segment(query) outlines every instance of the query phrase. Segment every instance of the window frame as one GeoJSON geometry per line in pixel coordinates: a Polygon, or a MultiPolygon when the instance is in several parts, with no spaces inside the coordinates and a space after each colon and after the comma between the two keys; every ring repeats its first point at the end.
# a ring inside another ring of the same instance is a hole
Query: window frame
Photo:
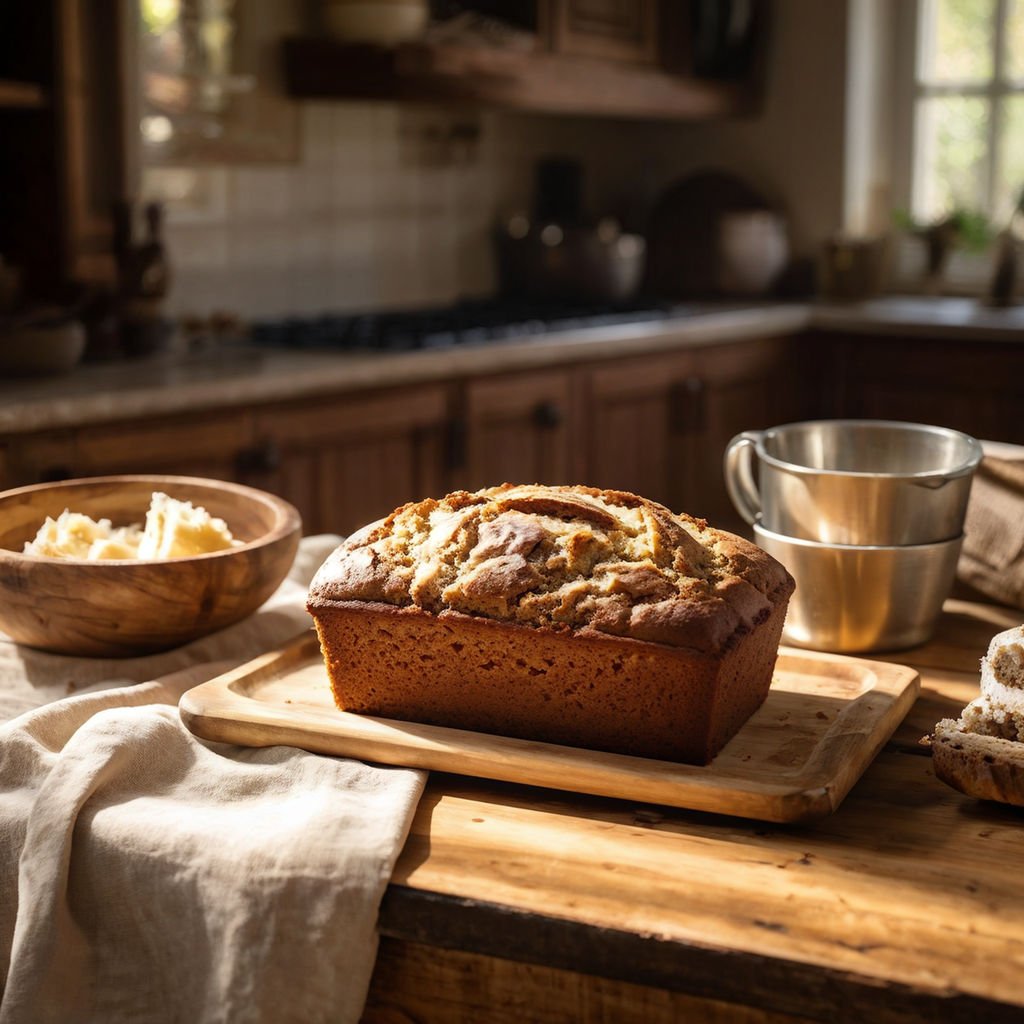
{"type": "Polygon", "coordinates": [[[896,66],[900,71],[895,77],[893,126],[892,193],[896,207],[917,213],[915,202],[924,169],[920,164],[920,127],[916,115],[918,99],[936,96],[964,96],[986,98],[992,106],[988,125],[986,165],[984,171],[985,213],[990,219],[1002,217],[1002,212],[994,207],[999,174],[998,147],[1002,132],[1002,104],[1008,96],[1024,96],[1024,81],[1012,80],[1006,75],[1005,46],[1009,0],[995,0],[995,33],[991,44],[994,48],[991,78],[981,85],[961,83],[924,84],[919,77],[919,30],[924,0],[893,4],[896,66]]]}

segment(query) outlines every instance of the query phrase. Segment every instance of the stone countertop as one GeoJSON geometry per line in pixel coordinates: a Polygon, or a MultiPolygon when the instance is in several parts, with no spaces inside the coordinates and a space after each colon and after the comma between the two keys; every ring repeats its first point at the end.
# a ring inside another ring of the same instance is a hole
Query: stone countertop
{"type": "Polygon", "coordinates": [[[810,326],[821,329],[862,333],[988,341],[1024,342],[1024,305],[1001,308],[991,307],[974,298],[891,296],[852,304],[820,304],[809,308],[810,326]]]}
{"type": "Polygon", "coordinates": [[[377,354],[320,351],[316,352],[234,345],[194,355],[162,355],[138,360],[83,365],[61,377],[0,381],[0,434],[15,434],[130,418],[176,414],[209,409],[451,379],[466,376],[550,367],[581,361],[788,334],[806,327],[807,307],[800,305],[776,305],[746,308],[692,307],[686,314],[659,321],[567,331],[544,336],[435,350],[377,354]]]}
{"type": "Polygon", "coordinates": [[[664,320],[567,331],[550,335],[439,350],[378,354],[297,351],[232,345],[199,354],[80,366],[72,373],[59,377],[0,381],[0,434],[15,434],[137,417],[179,414],[199,410],[436,381],[466,376],[543,368],[589,360],[776,336],[808,329],[1017,342],[1024,343],[1024,306],[996,310],[969,299],[906,297],[888,297],[855,304],[691,305],[664,320]]]}

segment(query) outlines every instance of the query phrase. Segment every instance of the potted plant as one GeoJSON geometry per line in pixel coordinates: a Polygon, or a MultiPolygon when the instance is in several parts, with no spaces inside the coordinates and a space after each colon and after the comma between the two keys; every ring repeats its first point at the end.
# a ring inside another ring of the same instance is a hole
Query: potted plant
{"type": "Polygon", "coordinates": [[[931,296],[941,294],[949,257],[955,248],[962,247],[971,251],[981,251],[992,241],[992,231],[987,219],[983,214],[962,207],[958,207],[930,222],[922,223],[903,211],[898,211],[894,216],[897,226],[922,239],[926,248],[926,266],[923,292],[931,296]]]}

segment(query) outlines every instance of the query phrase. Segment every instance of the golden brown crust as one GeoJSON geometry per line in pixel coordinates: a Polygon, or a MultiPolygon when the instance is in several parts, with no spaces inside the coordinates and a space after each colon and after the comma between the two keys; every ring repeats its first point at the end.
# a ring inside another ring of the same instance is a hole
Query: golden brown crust
{"type": "Polygon", "coordinates": [[[938,778],[959,791],[979,799],[996,801],[1017,806],[1024,806],[1024,745],[1019,741],[965,731],[956,720],[946,719],[937,723],[931,742],[933,767],[938,778]]]}
{"type": "Polygon", "coordinates": [[[507,484],[472,494],[464,491],[407,505],[350,538],[331,555],[312,582],[309,598],[310,611],[332,602],[355,600],[418,608],[436,614],[451,610],[498,621],[604,633],[712,653],[720,652],[766,619],[777,604],[787,602],[794,581],[780,564],[752,543],[630,493],[592,488],[507,484]]]}
{"type": "Polygon", "coordinates": [[[998,633],[991,640],[980,666],[980,695],[965,706],[958,719],[945,719],[937,723],[933,735],[923,741],[931,745],[933,765],[937,777],[959,791],[976,798],[1024,806],[1024,644],[1024,627],[1019,626],[998,633]]]}
{"type": "Polygon", "coordinates": [[[632,494],[584,487],[505,486],[472,494],[464,492],[408,504],[344,542],[326,561],[311,584],[308,606],[316,625],[337,705],[345,710],[676,761],[705,764],[730,739],[767,696],[793,580],[778,562],[746,541],[632,494]]]}
{"type": "Polygon", "coordinates": [[[762,627],[721,657],[593,632],[589,636],[479,618],[449,611],[434,615],[417,608],[354,601],[319,608],[315,620],[336,704],[347,711],[672,761],[705,764],[727,743],[767,697],[786,607],[777,607],[762,627]]]}

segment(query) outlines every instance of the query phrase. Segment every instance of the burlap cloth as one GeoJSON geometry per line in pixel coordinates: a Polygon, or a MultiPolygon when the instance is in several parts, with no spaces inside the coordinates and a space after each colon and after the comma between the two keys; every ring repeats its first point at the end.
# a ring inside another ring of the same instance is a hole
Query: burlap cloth
{"type": "Polygon", "coordinates": [[[965,521],[963,547],[957,570],[957,581],[976,595],[1019,608],[1024,608],[1024,449],[984,442],[985,453],[973,480],[965,521]]]}
{"type": "Polygon", "coordinates": [[[426,779],[420,771],[382,768],[287,748],[248,749],[199,741],[182,726],[176,704],[185,689],[292,638],[311,626],[304,605],[309,579],[339,538],[305,538],[290,577],[260,611],[241,624],[167,654],[125,661],[62,658],[20,648],[0,636],[0,786],[0,1016],[2,1024],[157,1022],[357,1022],[362,1010],[376,955],[378,907],[426,779]]]}

